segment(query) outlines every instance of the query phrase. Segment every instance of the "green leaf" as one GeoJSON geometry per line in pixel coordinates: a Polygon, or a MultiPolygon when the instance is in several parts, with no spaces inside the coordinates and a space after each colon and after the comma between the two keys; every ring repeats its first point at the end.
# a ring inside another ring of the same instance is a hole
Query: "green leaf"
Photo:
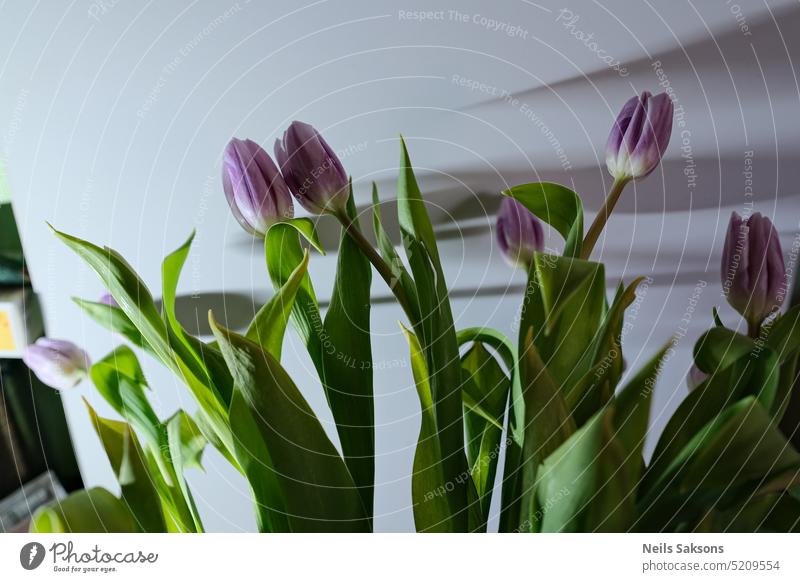
{"type": "Polygon", "coordinates": [[[502,431],[502,421],[508,396],[509,384],[509,379],[492,355],[486,350],[480,342],[476,342],[470,350],[461,358],[462,376],[464,380],[462,387],[462,395],[465,407],[474,411],[502,431]]]}
{"type": "Polygon", "coordinates": [[[537,526],[538,519],[535,498],[540,477],[538,470],[540,464],[574,434],[577,429],[558,388],[541,358],[533,340],[532,329],[528,334],[525,348],[521,356],[521,378],[525,408],[525,431],[520,464],[519,512],[520,517],[519,528],[524,531],[537,526]]]}
{"type": "Polygon", "coordinates": [[[558,450],[546,459],[540,470],[536,507],[532,520],[541,520],[540,531],[628,531],[633,527],[635,520],[635,500],[643,466],[642,451],[647,432],[652,395],[658,375],[666,355],[673,345],[671,341],[629,381],[612,402],[601,409],[580,429],[564,442],[558,450]]]}
{"type": "Polygon", "coordinates": [[[138,531],[134,520],[125,503],[103,488],[98,487],[73,493],[64,499],[37,510],[32,519],[30,529],[31,533],[134,533],[138,531]]]}
{"type": "Polygon", "coordinates": [[[682,469],[679,481],[681,490],[710,489],[718,496],[739,484],[755,484],[760,491],[772,476],[792,475],[796,480],[800,465],[800,456],[776,427],[766,410],[757,401],[753,400],[748,408],[742,410],[741,415],[733,418],[712,435],[707,445],[700,449],[682,469]]]}
{"type": "Polygon", "coordinates": [[[540,219],[548,223],[560,233],[565,241],[564,256],[576,258],[580,256],[583,239],[583,207],[579,196],[570,189],[558,184],[545,182],[518,185],[500,194],[514,198],[540,219]]]}
{"type": "Polygon", "coordinates": [[[777,357],[772,350],[764,350],[756,359],[747,354],[741,357],[733,364],[713,375],[686,396],[670,419],[659,439],[645,478],[644,488],[649,488],[655,478],[663,472],[665,466],[671,462],[693,437],[698,431],[729,406],[747,396],[755,396],[768,410],[772,406],[778,386],[778,376],[777,357]]]}
{"type": "Polygon", "coordinates": [[[511,435],[518,444],[522,445],[524,430],[524,403],[520,380],[517,351],[510,339],[499,331],[486,327],[476,327],[462,330],[457,333],[457,342],[459,346],[472,341],[482,343],[493,348],[501,358],[511,374],[511,398],[510,407],[511,411],[510,430],[511,435]]]}
{"type": "MultiPolygon", "coordinates": [[[[372,266],[355,241],[342,229],[333,291],[330,304],[324,319],[324,327],[329,345],[325,352],[325,368],[329,403],[335,422],[345,462],[358,489],[370,519],[372,515],[375,465],[375,445],[372,355],[370,332],[370,293],[372,277],[372,266]]],[[[346,212],[357,229],[358,220],[351,190],[346,212]]]]}
{"type": "Polygon", "coordinates": [[[602,264],[581,260],[536,253],[534,257],[534,269],[542,304],[544,321],[540,323],[525,316],[520,330],[521,338],[533,329],[535,333],[534,341],[552,377],[563,394],[568,394],[573,385],[577,384],[594,363],[594,348],[601,334],[606,302],[604,268],[602,264]]]}
{"type": "Polygon", "coordinates": [[[694,360],[700,370],[708,374],[712,374],[727,367],[743,356],[750,353],[756,347],[752,339],[727,328],[721,327],[714,327],[699,338],[694,348],[694,360]]]}
{"type": "Polygon", "coordinates": [[[625,309],[632,304],[636,297],[636,289],[644,278],[638,278],[625,289],[621,283],[613,303],[603,319],[602,325],[595,338],[595,343],[590,349],[594,355],[592,357],[592,366],[577,383],[572,385],[565,395],[566,402],[578,425],[583,424],[610,400],[621,378],[623,371],[623,361],[621,337],[625,309]]]}
{"type": "Polygon", "coordinates": [[[107,290],[111,293],[124,313],[140,333],[158,359],[185,382],[200,405],[207,414],[220,438],[227,446],[232,447],[225,420],[227,408],[213,386],[209,384],[207,374],[203,374],[191,358],[187,360],[174,352],[172,348],[173,342],[167,327],[155,305],[152,296],[146,286],[119,253],[109,248],[101,248],[88,242],[53,229],[54,233],[98,274],[107,290]]]}
{"type": "Polygon", "coordinates": [[[716,327],[724,327],[724,325],[720,317],[717,307],[716,306],[712,308],[712,314],[714,322],[716,327]]]}
{"type": "MultiPolygon", "coordinates": [[[[324,334],[323,322],[311,280],[307,273],[303,276],[295,294],[295,300],[292,310],[292,322],[305,345],[319,376],[327,396],[327,383],[325,377],[324,355],[322,338],[324,334]]],[[[268,270],[274,289],[278,292],[288,283],[296,269],[304,261],[305,253],[300,243],[299,232],[292,223],[278,222],[271,226],[265,238],[265,254],[268,270]]]]}
{"type": "Polygon", "coordinates": [[[107,247],[101,248],[88,242],[59,231],[53,228],[54,233],[61,240],[89,265],[100,277],[105,286],[120,306],[120,308],[138,330],[160,359],[174,370],[175,366],[171,350],[168,344],[166,328],[155,305],[151,294],[144,283],[122,257],[115,251],[107,247]]]}
{"type": "Polygon", "coordinates": [[[657,477],[638,503],[642,530],[673,529],[678,523],[701,520],[709,505],[726,506],[737,499],[750,499],[761,492],[770,493],[776,490],[769,483],[778,478],[778,490],[792,482],[786,479],[787,473],[795,479],[800,468],[800,456],[785,439],[763,407],[754,396],[747,396],[713,418],[692,437],[657,477]]]}
{"type": "Polygon", "coordinates": [[[694,390],[688,394],[668,422],[659,440],[644,478],[642,489],[649,492],[663,476],[666,470],[701,429],[730,406],[747,396],[757,397],[768,410],[771,406],[778,386],[777,357],[774,352],[765,349],[756,359],[747,354],[741,357],[733,364],[713,375],[694,390]]]}
{"type": "Polygon", "coordinates": [[[141,435],[147,445],[158,450],[162,443],[162,426],[145,393],[147,385],[143,372],[136,356],[130,348],[124,345],[117,348],[91,367],[90,376],[98,391],[114,409],[119,414],[129,422],[141,435]]]}
{"type": "MultiPolygon", "coordinates": [[[[235,469],[244,475],[244,471],[234,455],[233,449],[229,449],[220,439],[207,415],[202,409],[198,409],[195,413],[194,417],[194,421],[199,430],[205,438],[206,442],[215,447],[235,469]]],[[[231,436],[231,443],[234,443],[234,438],[229,429],[231,436]]]]}
{"type": "Polygon", "coordinates": [[[180,359],[204,385],[208,386],[225,409],[229,407],[232,389],[231,378],[218,351],[204,344],[183,329],[175,314],[175,302],[180,274],[187,258],[195,235],[193,231],[185,243],[166,257],[162,265],[162,311],[168,325],[168,339],[171,346],[180,359]]]}
{"type": "Polygon", "coordinates": [[[414,277],[420,320],[414,328],[425,357],[436,420],[437,438],[442,455],[443,472],[452,489],[446,493],[457,531],[467,531],[469,527],[469,511],[471,479],[464,482],[463,475],[469,475],[464,447],[460,359],[447,287],[432,226],[414,174],[405,144],[401,138],[401,156],[398,183],[398,211],[400,227],[408,261],[414,277]]]}
{"type": "Polygon", "coordinates": [[[777,353],[781,362],[785,362],[800,350],[800,304],[790,309],[769,325],[768,334],[766,338],[766,344],[777,353]]]}
{"type": "Polygon", "coordinates": [[[183,410],[179,410],[171,418],[167,420],[166,424],[174,423],[177,438],[177,442],[180,449],[181,468],[184,470],[192,468],[203,470],[202,461],[202,457],[208,441],[193,418],[183,410]]]}
{"type": "Polygon", "coordinates": [[[658,377],[668,353],[672,350],[674,342],[670,341],[648,362],[627,383],[619,392],[614,399],[615,405],[614,421],[617,428],[617,436],[631,459],[635,461],[635,474],[631,475],[631,479],[638,483],[639,477],[639,470],[643,467],[642,450],[647,434],[652,398],[658,377]]]}
{"type": "MultiPolygon", "coordinates": [[[[264,443],[255,420],[241,393],[234,392],[229,414],[230,422],[234,435],[237,461],[247,478],[255,504],[258,527],[260,532],[291,532],[280,483],[271,462],[269,451],[264,443]]],[[[280,361],[282,346],[288,321],[295,308],[297,294],[307,277],[309,254],[305,251],[302,259],[275,294],[258,312],[248,328],[246,338],[280,361]]],[[[287,230],[282,236],[296,236],[287,230]]]]}
{"type": "Polygon", "coordinates": [[[480,503],[483,521],[488,519],[503,431],[503,418],[511,382],[495,359],[480,343],[476,342],[461,360],[464,382],[462,387],[465,409],[465,429],[467,441],[467,457],[472,477],[480,503]]]}
{"type": "Polygon", "coordinates": [[[306,251],[301,261],[288,278],[286,282],[264,306],[260,309],[247,329],[245,337],[259,345],[276,359],[280,361],[283,341],[287,323],[294,307],[297,293],[307,273],[309,256],[306,251]]]}
{"type": "Polygon", "coordinates": [[[89,403],[84,399],[95,429],[102,443],[121,488],[121,499],[127,506],[141,531],[148,532],[165,532],[166,527],[161,509],[161,503],[146,465],[144,454],[131,427],[126,423],[99,417],[89,403]]]}
{"type": "Polygon", "coordinates": [[[240,391],[234,391],[230,412],[230,422],[235,440],[237,462],[239,463],[248,482],[255,505],[257,525],[260,532],[286,533],[292,531],[280,480],[272,462],[269,450],[263,438],[250,406],[240,391]]]}
{"type": "Polygon", "coordinates": [[[443,470],[442,453],[437,435],[437,426],[428,370],[422,349],[416,336],[401,325],[409,345],[412,370],[421,408],[421,425],[414,459],[412,477],[412,495],[415,524],[417,532],[456,532],[460,530],[461,524],[454,519],[454,511],[446,491],[454,487],[443,470]]]}
{"type": "Polygon", "coordinates": [[[151,349],[140,332],[127,316],[120,308],[103,303],[95,302],[73,297],[73,301],[88,315],[97,323],[103,327],[113,332],[118,333],[126,338],[138,347],[148,350],[151,349]]]}
{"type": "Polygon", "coordinates": [[[726,510],[709,512],[709,517],[702,522],[695,531],[703,532],[736,533],[800,533],[800,502],[785,494],[760,495],[754,498],[745,498],[744,502],[726,510]]]}
{"type": "MultiPolygon", "coordinates": [[[[146,449],[151,455],[154,484],[163,503],[166,516],[179,531],[196,531],[199,521],[189,492],[185,485],[181,485],[183,467],[180,463],[176,466],[170,451],[173,446],[184,446],[179,441],[177,445],[169,442],[168,428],[160,422],[145,393],[147,384],[137,358],[128,346],[121,346],[93,365],[89,373],[97,389],[111,405],[139,434],[146,449]]],[[[196,461],[199,457],[190,455],[189,462],[196,461]]]]}
{"type": "MultiPolygon", "coordinates": [[[[667,355],[672,350],[674,342],[670,341],[628,381],[613,400],[614,442],[622,453],[614,476],[618,484],[617,489],[623,493],[619,500],[621,512],[632,515],[635,513],[635,503],[645,466],[642,450],[647,436],[653,394],[658,377],[667,355]]],[[[629,528],[633,525],[629,523],[624,526],[629,528]]]]}
{"type": "Polygon", "coordinates": [[[625,452],[614,434],[614,407],[610,405],[603,408],[547,458],[539,470],[539,484],[537,490],[537,506],[532,520],[539,520],[538,532],[619,532],[626,531],[634,524],[633,499],[628,496],[633,485],[627,481],[625,472],[619,470],[625,463],[625,452]]]}
{"type": "MultiPolygon", "coordinates": [[[[369,523],[359,495],[347,468],[308,404],[286,372],[274,358],[251,341],[218,325],[210,313],[209,320],[234,380],[234,392],[241,395],[250,412],[269,455],[270,462],[278,476],[292,531],[369,531],[369,523]]],[[[234,433],[238,433],[243,427],[233,426],[234,433]]]]}
{"type": "Polygon", "coordinates": [[[302,217],[282,221],[280,224],[288,225],[294,229],[300,234],[319,252],[323,255],[326,254],[324,249],[318,236],[314,222],[309,217],[302,217]]]}
{"type": "Polygon", "coordinates": [[[520,496],[522,447],[524,441],[525,421],[525,406],[520,378],[518,352],[510,339],[500,332],[491,328],[469,328],[459,332],[457,337],[459,345],[472,341],[479,341],[494,348],[512,374],[509,407],[508,429],[510,438],[506,439],[506,448],[503,475],[499,531],[504,532],[519,531],[520,496]]]}
{"type": "Polygon", "coordinates": [[[166,421],[167,440],[169,457],[172,464],[172,480],[179,490],[183,501],[181,509],[189,513],[193,527],[190,531],[197,532],[203,532],[202,523],[191,493],[184,477],[184,468],[199,463],[199,455],[196,442],[191,441],[187,432],[196,429],[196,426],[187,424],[188,415],[180,411],[166,421]]]}
{"type": "Polygon", "coordinates": [[[380,208],[380,201],[378,197],[377,185],[373,182],[372,186],[373,208],[373,228],[379,251],[385,262],[390,266],[393,278],[391,288],[399,284],[404,290],[409,299],[412,307],[416,307],[418,303],[416,295],[416,288],[412,279],[384,228],[382,222],[382,216],[380,208]]]}

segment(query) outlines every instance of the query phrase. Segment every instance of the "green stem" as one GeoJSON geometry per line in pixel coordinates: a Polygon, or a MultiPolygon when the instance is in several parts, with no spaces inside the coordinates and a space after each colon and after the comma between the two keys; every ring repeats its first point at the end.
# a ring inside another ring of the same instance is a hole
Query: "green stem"
{"type": "Polygon", "coordinates": [[[760,335],[761,331],[761,322],[754,320],[748,319],[748,336],[754,339],[758,339],[760,335]]]}
{"type": "Polygon", "coordinates": [[[346,212],[338,212],[334,214],[353,241],[357,244],[368,259],[384,280],[398,301],[414,328],[418,324],[414,309],[410,302],[403,286],[392,271],[391,267],[387,264],[376,250],[363,234],[360,229],[350,218],[346,212]]]}
{"type": "Polygon", "coordinates": [[[615,206],[628,180],[622,179],[616,179],[607,197],[603,206],[596,216],[584,240],[581,255],[582,259],[588,260],[597,241],[607,222],[609,217],[615,206]]]}

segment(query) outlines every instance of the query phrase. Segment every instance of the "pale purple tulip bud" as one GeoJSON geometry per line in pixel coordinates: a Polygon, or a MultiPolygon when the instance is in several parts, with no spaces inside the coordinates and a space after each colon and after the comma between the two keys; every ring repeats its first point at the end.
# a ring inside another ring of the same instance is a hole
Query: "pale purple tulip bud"
{"type": "Polygon", "coordinates": [[[504,197],[497,217],[496,230],[497,243],[505,259],[513,266],[519,266],[528,267],[533,257],[534,252],[541,251],[544,245],[544,231],[539,219],[520,203],[511,197],[504,197]]]}
{"type": "Polygon", "coordinates": [[[276,165],[267,153],[256,143],[248,139],[242,140],[233,138],[224,150],[222,178],[225,195],[234,216],[241,226],[249,233],[263,238],[270,225],[276,222],[293,217],[294,213],[291,195],[276,165]]]}
{"type": "Polygon", "coordinates": [[[297,200],[305,209],[314,214],[328,213],[333,214],[344,211],[349,197],[348,177],[338,157],[325,140],[311,125],[294,120],[284,134],[282,140],[276,140],[274,150],[275,155],[285,180],[297,200]]]}
{"type": "Polygon", "coordinates": [[[41,337],[34,344],[27,346],[23,354],[23,361],[44,384],[59,390],[66,390],[72,388],[78,384],[86,377],[91,364],[89,357],[86,352],[71,342],[64,340],[59,340],[41,337]]]}
{"type": "Polygon", "coordinates": [[[707,379],[710,376],[698,368],[696,364],[693,364],[689,370],[686,379],[687,386],[690,392],[695,389],[707,379]]]}
{"type": "Polygon", "coordinates": [[[655,96],[646,91],[639,96],[634,97],[627,101],[620,112],[612,128],[606,147],[606,157],[607,167],[612,176],[618,180],[627,180],[643,178],[655,169],[659,163],[669,142],[673,123],[673,104],[666,92],[655,96]]]}
{"type": "Polygon", "coordinates": [[[721,268],[723,292],[731,306],[744,316],[751,326],[758,326],[774,311],[778,309],[783,301],[786,291],[786,273],[783,255],[777,232],[770,219],[757,212],[746,219],[733,212],[731,217],[723,250],[721,268]]]}
{"type": "Polygon", "coordinates": [[[109,306],[118,308],[120,307],[118,303],[113,296],[109,293],[105,293],[100,297],[98,302],[109,306]]]}

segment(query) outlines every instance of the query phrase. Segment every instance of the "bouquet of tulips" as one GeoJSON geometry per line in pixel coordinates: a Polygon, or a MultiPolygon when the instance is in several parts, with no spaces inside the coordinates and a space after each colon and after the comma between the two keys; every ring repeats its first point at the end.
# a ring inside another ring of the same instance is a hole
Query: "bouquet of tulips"
{"type": "Polygon", "coordinates": [[[92,366],[86,352],[66,341],[40,339],[24,359],[43,382],[66,390],[88,376],[122,420],[101,418],[86,404],[120,485],[119,495],[98,487],[78,492],[34,515],[32,529],[37,532],[132,531],[201,532],[204,528],[183,473],[200,465],[204,447],[213,445],[248,481],[260,532],[367,532],[373,529],[375,439],[372,369],[351,362],[371,362],[370,289],[373,268],[385,282],[405,314],[404,330],[420,407],[420,430],[413,466],[409,466],[416,530],[427,532],[486,532],[492,498],[499,494],[501,532],[688,531],[792,531],[800,519],[800,456],[778,427],[793,387],[800,344],[800,306],[780,314],[786,276],[776,231],[766,217],[732,218],[725,249],[723,279],[728,300],[747,319],[748,335],[726,328],[715,311],[714,326],[697,342],[688,395],[669,421],[650,459],[643,455],[654,385],[672,347],[670,341],[638,371],[626,371],[621,342],[626,308],[635,300],[639,278],[607,294],[604,264],[590,261],[591,252],[627,183],[644,178],[658,166],[671,134],[673,109],[669,96],[644,93],[625,103],[607,141],[607,166],[615,181],[605,203],[586,233],[581,198],[566,186],[545,182],[522,184],[505,191],[496,227],[497,243],[510,262],[528,273],[516,340],[488,327],[456,330],[436,240],[405,144],[401,142],[397,197],[404,260],[382,226],[377,189],[373,186],[372,225],[376,246],[369,242],[357,217],[349,177],[325,139],[306,123],[294,122],[275,145],[276,162],[254,141],[233,139],[224,152],[223,187],[233,213],[245,231],[263,239],[268,270],[275,292],[244,331],[228,330],[208,313],[215,339],[209,344],[188,333],[175,316],[176,289],[192,238],[163,260],[160,309],[133,268],[118,253],[55,230],[55,234],[98,274],[110,294],[99,301],[75,300],[90,318],[128,340],[92,366]],[[281,362],[281,345],[290,322],[305,344],[336,424],[341,450],[337,450],[281,362]],[[331,303],[322,315],[308,271],[309,246],[324,253],[311,218],[294,218],[292,197],[313,215],[332,214],[342,225],[331,303]],[[159,419],[148,401],[148,385],[133,348],[160,361],[183,381],[197,403],[197,411],[159,419]],[[561,255],[543,252],[543,220],[565,239],[561,255]]]}

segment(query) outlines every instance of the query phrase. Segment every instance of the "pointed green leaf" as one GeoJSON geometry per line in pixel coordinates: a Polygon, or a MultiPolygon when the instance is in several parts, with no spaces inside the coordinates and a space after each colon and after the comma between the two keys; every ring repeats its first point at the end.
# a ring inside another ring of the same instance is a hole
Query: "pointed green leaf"
{"type": "MultiPolygon", "coordinates": [[[[328,399],[336,426],[345,462],[358,489],[368,514],[371,519],[373,504],[375,442],[372,358],[370,331],[370,295],[372,276],[372,266],[355,241],[342,229],[333,294],[323,322],[328,346],[325,352],[325,365],[328,399]]],[[[347,206],[347,214],[357,229],[358,221],[352,191],[347,206]]]]}
{"type": "Polygon", "coordinates": [[[461,373],[458,347],[447,287],[432,226],[414,174],[405,144],[401,138],[401,156],[398,183],[398,211],[400,227],[408,261],[414,278],[420,321],[414,325],[426,361],[437,429],[436,435],[442,454],[443,471],[452,489],[446,493],[458,531],[468,531],[471,479],[464,482],[463,476],[468,474],[464,443],[461,385],[461,373]]]}
{"type": "Polygon", "coordinates": [[[756,347],[752,339],[724,327],[714,327],[699,338],[694,348],[694,360],[700,370],[708,374],[712,374],[725,368],[743,356],[749,353],[756,347]]]}
{"type": "Polygon", "coordinates": [[[99,417],[86,400],[84,400],[96,431],[103,445],[121,488],[121,499],[127,506],[141,531],[148,532],[165,532],[166,527],[161,510],[161,504],[153,483],[152,478],[147,468],[143,451],[139,444],[135,434],[127,423],[112,420],[99,417]]]}
{"type": "Polygon", "coordinates": [[[182,497],[182,508],[190,514],[193,527],[190,531],[199,533],[203,531],[202,523],[198,512],[184,475],[184,468],[198,462],[199,457],[196,448],[196,444],[187,443],[185,431],[196,428],[186,424],[187,415],[180,411],[166,421],[167,440],[169,457],[172,464],[172,480],[176,485],[182,497]],[[190,455],[185,458],[185,454],[190,455]]]}
{"type": "Polygon", "coordinates": [[[634,523],[634,499],[628,495],[633,485],[628,482],[626,472],[620,470],[626,459],[625,452],[614,435],[613,406],[607,406],[602,409],[546,459],[540,468],[535,510],[531,519],[538,524],[537,531],[546,532],[627,532],[634,523]]]}
{"type": "MultiPolygon", "coordinates": [[[[306,272],[295,293],[295,300],[292,310],[292,322],[306,347],[327,395],[327,384],[325,378],[324,353],[321,339],[324,335],[323,323],[311,279],[306,272]]],[[[301,245],[298,231],[293,225],[285,222],[278,222],[271,226],[265,239],[265,256],[270,277],[277,294],[288,283],[296,269],[304,261],[305,253],[301,245]]]]}
{"type": "Polygon", "coordinates": [[[245,337],[256,343],[280,361],[283,341],[287,323],[294,307],[297,293],[307,273],[309,256],[306,251],[301,261],[288,278],[286,282],[264,306],[260,309],[247,329],[245,337]]]}
{"type": "Polygon", "coordinates": [[[477,341],[462,359],[462,366],[464,382],[462,389],[465,407],[465,429],[467,441],[467,457],[472,477],[480,503],[483,521],[488,519],[503,431],[503,419],[511,382],[492,355],[477,341]]]}
{"type": "Polygon", "coordinates": [[[501,194],[514,198],[540,219],[548,223],[560,233],[565,241],[564,257],[580,257],[583,238],[583,207],[579,196],[570,189],[555,183],[540,182],[520,185],[505,191],[501,194]]]}
{"type": "Polygon", "coordinates": [[[120,308],[103,303],[95,302],[73,297],[73,301],[88,315],[97,323],[103,327],[113,332],[118,333],[126,338],[138,347],[148,350],[151,349],[140,332],[127,316],[120,308]]]}
{"type": "Polygon", "coordinates": [[[452,489],[456,484],[449,482],[443,470],[442,453],[437,436],[437,427],[427,365],[418,340],[414,334],[403,327],[403,331],[409,344],[412,370],[421,408],[421,425],[414,460],[412,476],[412,495],[415,525],[418,532],[457,532],[461,526],[453,518],[454,510],[447,495],[448,489],[452,489]]]}
{"type": "Polygon", "coordinates": [[[91,367],[90,376],[97,389],[110,405],[138,431],[148,446],[158,450],[162,442],[162,430],[161,423],[149,402],[145,392],[147,385],[143,372],[136,356],[130,348],[124,345],[117,348],[91,367]]]}
{"type": "Polygon", "coordinates": [[[144,283],[118,252],[108,248],[101,248],[86,241],[58,231],[53,228],[54,233],[98,274],[107,290],[111,293],[123,312],[141,334],[153,354],[167,367],[185,382],[200,405],[207,414],[221,440],[227,447],[232,448],[229,432],[225,420],[227,408],[214,386],[209,383],[208,377],[192,358],[184,358],[185,354],[173,352],[172,346],[176,344],[170,336],[171,330],[166,325],[154,303],[152,296],[144,283]]]}
{"type": "MultiPolygon", "coordinates": [[[[368,521],[360,497],[346,466],[315,416],[312,410],[287,373],[273,357],[251,341],[218,325],[210,313],[209,321],[233,376],[235,393],[240,393],[250,412],[269,454],[270,462],[278,475],[292,531],[368,531],[368,521]]],[[[234,434],[240,429],[234,427],[234,434]]]]}
{"type": "Polygon", "coordinates": [[[390,267],[392,271],[393,277],[392,285],[401,285],[409,299],[413,308],[419,303],[416,297],[416,289],[413,280],[407,270],[383,226],[382,219],[382,214],[380,208],[380,201],[378,197],[377,185],[373,182],[372,186],[373,206],[373,228],[378,248],[383,259],[390,267]]]}
{"type": "Polygon", "coordinates": [[[756,359],[747,354],[741,357],[731,365],[712,376],[687,395],[670,419],[660,437],[645,476],[642,488],[648,491],[663,477],[667,469],[699,431],[730,406],[748,396],[756,396],[768,410],[771,406],[778,386],[777,356],[771,350],[765,349],[756,359]]]}
{"type": "Polygon", "coordinates": [[[134,519],[125,504],[107,490],[99,487],[75,492],[64,499],[37,510],[32,519],[30,529],[31,533],[134,533],[138,531],[134,519]]]}
{"type": "Polygon", "coordinates": [[[193,418],[183,410],[179,410],[166,423],[168,426],[172,421],[176,426],[177,441],[180,448],[181,467],[183,470],[192,468],[203,470],[202,461],[202,457],[208,442],[193,418]]]}
{"type": "Polygon", "coordinates": [[[545,459],[575,433],[576,427],[557,386],[540,356],[533,341],[533,332],[529,331],[526,346],[521,358],[521,377],[525,407],[525,431],[520,464],[519,512],[520,518],[519,527],[524,531],[530,528],[536,528],[537,519],[535,498],[539,479],[538,468],[545,459]]]}
{"type": "Polygon", "coordinates": [[[229,406],[232,388],[230,376],[219,352],[208,346],[185,331],[175,315],[175,304],[178,284],[181,272],[187,258],[195,235],[193,231],[185,243],[166,257],[162,265],[162,311],[168,325],[168,340],[172,348],[179,358],[203,384],[209,387],[226,410],[229,406]]]}
{"type": "Polygon", "coordinates": [[[239,463],[248,482],[254,502],[258,529],[261,533],[287,533],[292,531],[289,516],[286,512],[286,503],[282,489],[283,485],[271,459],[268,447],[265,443],[251,408],[240,391],[234,391],[230,412],[230,422],[235,440],[237,462],[239,463]]]}

